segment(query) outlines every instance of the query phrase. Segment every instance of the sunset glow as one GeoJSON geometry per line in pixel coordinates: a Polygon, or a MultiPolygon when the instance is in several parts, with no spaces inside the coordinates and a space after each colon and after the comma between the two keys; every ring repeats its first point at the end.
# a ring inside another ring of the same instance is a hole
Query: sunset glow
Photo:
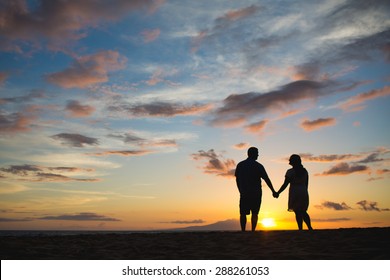
{"type": "MultiPolygon", "coordinates": [[[[1,2],[0,10],[0,229],[113,230],[152,230],[216,226],[212,228],[239,230],[239,196],[234,175],[237,163],[246,158],[247,149],[252,146],[259,147],[259,161],[263,164],[276,190],[283,184],[290,154],[299,154],[309,174],[310,215],[314,228],[371,227],[390,227],[390,94],[389,1],[278,1],[190,1],[186,0],[104,1],[19,0],[1,2]]],[[[276,200],[263,181],[263,195],[258,228],[281,229],[296,229],[295,214],[287,211],[288,189],[276,200]]]]}

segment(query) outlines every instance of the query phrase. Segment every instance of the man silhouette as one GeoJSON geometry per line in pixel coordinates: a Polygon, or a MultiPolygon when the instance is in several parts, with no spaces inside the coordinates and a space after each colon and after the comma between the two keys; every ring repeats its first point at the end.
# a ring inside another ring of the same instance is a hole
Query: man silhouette
{"type": "Polygon", "coordinates": [[[260,209],[262,196],[261,177],[265,181],[275,197],[279,196],[274,189],[272,184],[263,165],[256,161],[259,155],[257,147],[250,147],[247,152],[248,158],[238,163],[235,173],[237,186],[240,193],[240,200],[239,204],[240,212],[240,220],[241,230],[245,232],[247,219],[246,216],[251,213],[251,221],[252,231],[255,231],[258,219],[258,214],[260,209]]]}

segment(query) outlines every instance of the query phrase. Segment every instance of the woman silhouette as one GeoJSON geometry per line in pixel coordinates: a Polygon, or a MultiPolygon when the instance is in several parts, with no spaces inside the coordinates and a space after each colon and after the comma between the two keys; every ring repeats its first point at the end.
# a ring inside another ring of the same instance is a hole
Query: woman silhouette
{"type": "Polygon", "coordinates": [[[279,191],[277,193],[278,195],[284,191],[290,183],[288,203],[288,211],[295,211],[296,219],[299,230],[302,230],[303,220],[307,226],[309,230],[313,230],[312,229],[310,218],[307,211],[309,205],[308,184],[309,177],[307,170],[302,166],[300,155],[292,154],[289,160],[289,164],[293,167],[287,171],[285,176],[285,180],[279,191]]]}

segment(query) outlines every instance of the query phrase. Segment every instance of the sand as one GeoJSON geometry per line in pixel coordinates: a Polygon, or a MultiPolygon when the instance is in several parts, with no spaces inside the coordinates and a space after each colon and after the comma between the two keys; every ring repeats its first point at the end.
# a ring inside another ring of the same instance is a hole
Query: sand
{"type": "Polygon", "coordinates": [[[279,260],[349,260],[390,259],[389,241],[390,233],[390,228],[354,228],[350,229],[340,229],[305,231],[288,230],[278,231],[234,232],[224,231],[202,232],[119,233],[88,233],[72,235],[12,236],[1,236],[0,241],[0,256],[2,260],[127,260],[135,259],[148,260],[158,259],[167,260],[206,260],[204,259],[219,260],[231,259],[235,260],[252,259],[279,260]]]}

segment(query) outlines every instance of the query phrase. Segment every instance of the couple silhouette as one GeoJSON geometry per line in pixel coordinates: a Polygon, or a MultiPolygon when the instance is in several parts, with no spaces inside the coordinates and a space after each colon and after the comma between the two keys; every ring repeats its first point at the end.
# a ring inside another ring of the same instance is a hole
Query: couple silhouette
{"type": "Polygon", "coordinates": [[[303,221],[307,225],[308,229],[312,230],[310,218],[307,212],[309,203],[308,186],[308,172],[302,165],[300,156],[295,154],[290,156],[289,163],[292,167],[286,173],[284,182],[279,191],[275,191],[271,181],[268,176],[264,166],[257,161],[259,154],[257,147],[250,147],[247,152],[248,158],[238,163],[235,173],[237,186],[240,194],[240,200],[239,204],[240,214],[240,223],[242,231],[246,231],[247,215],[251,214],[251,221],[252,231],[256,230],[258,215],[260,209],[262,197],[261,179],[263,179],[271,190],[274,198],[278,198],[281,193],[290,185],[288,201],[288,211],[294,211],[299,231],[303,229],[303,221]]]}

